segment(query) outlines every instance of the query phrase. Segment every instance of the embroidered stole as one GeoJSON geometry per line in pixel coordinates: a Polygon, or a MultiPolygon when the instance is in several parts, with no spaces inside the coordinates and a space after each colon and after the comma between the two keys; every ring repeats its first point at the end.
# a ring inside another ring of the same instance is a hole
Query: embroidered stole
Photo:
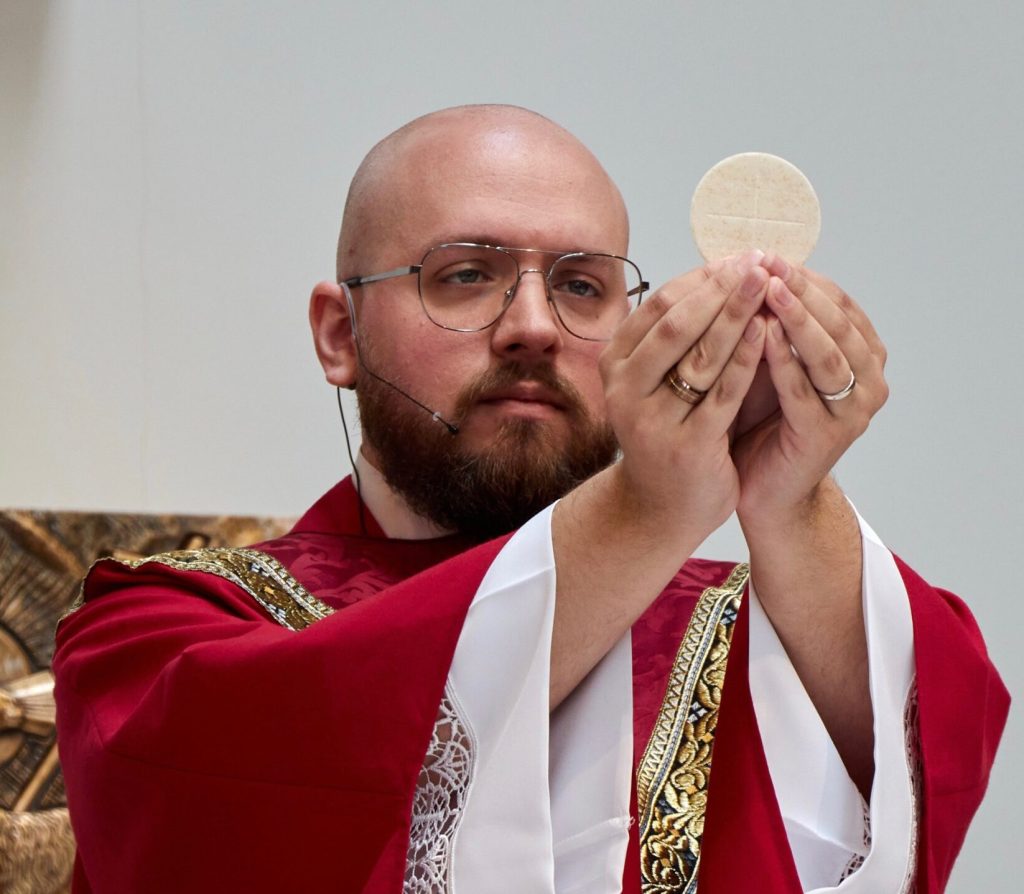
{"type": "Polygon", "coordinates": [[[749,574],[749,565],[737,565],[723,585],[706,589],[697,602],[670,672],[666,693],[646,749],[637,770],[637,786],[642,894],[696,894],[697,880],[715,733],[732,634],[749,574]]]}

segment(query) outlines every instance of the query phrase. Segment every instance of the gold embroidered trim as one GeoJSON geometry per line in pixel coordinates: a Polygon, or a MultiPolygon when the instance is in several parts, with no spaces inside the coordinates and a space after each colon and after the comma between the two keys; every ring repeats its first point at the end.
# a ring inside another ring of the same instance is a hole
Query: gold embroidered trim
{"type": "Polygon", "coordinates": [[[749,573],[749,565],[739,563],[722,586],[705,589],[697,603],[676,656],[657,721],[637,772],[637,783],[642,891],[646,894],[695,894],[715,731],[732,634],[749,573]]]}
{"type": "MultiPolygon", "coordinates": [[[[247,593],[281,626],[296,632],[334,613],[333,609],[314,596],[292,577],[285,567],[270,555],[251,549],[230,547],[167,552],[136,560],[105,558],[96,563],[112,561],[134,569],[149,563],[161,564],[178,571],[194,571],[214,574],[230,581],[247,593]]],[[[82,603],[82,592],[67,614],[73,613],[82,603]]]]}

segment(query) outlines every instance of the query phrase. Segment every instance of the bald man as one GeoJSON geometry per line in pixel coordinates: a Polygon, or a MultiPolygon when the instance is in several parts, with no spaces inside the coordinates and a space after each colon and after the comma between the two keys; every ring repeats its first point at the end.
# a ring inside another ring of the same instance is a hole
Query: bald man
{"type": "Polygon", "coordinates": [[[339,240],[336,277],[314,287],[309,314],[317,353],[330,385],[356,390],[364,437],[353,475],[328,492],[284,538],[246,550],[203,550],[95,566],[84,586],[82,606],[60,625],[56,661],[62,758],[79,851],[75,891],[694,891],[847,891],[940,891],[984,790],[1008,700],[964,604],[926,584],[885,549],[840,492],[829,471],[886,400],[885,350],[863,310],[831,280],[757,251],[688,272],[651,293],[628,253],[629,225],[621,195],[592,153],[558,125],[523,108],[480,106],[442,110],[409,123],[373,148],[353,178],[339,240]],[[749,547],[749,566],[688,558],[735,511],[749,547]]]}

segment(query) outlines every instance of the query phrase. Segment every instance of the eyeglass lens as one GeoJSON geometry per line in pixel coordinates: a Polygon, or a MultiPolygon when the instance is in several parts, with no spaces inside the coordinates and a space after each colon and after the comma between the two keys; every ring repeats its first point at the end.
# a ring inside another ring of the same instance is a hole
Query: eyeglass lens
{"type": "MultiPolygon", "coordinates": [[[[431,250],[423,261],[419,279],[421,300],[428,316],[437,324],[447,328],[470,331],[486,328],[498,318],[509,301],[521,267],[544,269],[554,256],[543,252],[525,254],[518,264],[510,252],[488,246],[466,245],[443,245],[431,250]]],[[[598,339],[610,338],[616,328],[639,300],[639,296],[629,294],[639,289],[641,279],[638,269],[627,260],[606,255],[579,253],[558,258],[548,271],[549,295],[564,326],[576,336],[598,339]]]]}

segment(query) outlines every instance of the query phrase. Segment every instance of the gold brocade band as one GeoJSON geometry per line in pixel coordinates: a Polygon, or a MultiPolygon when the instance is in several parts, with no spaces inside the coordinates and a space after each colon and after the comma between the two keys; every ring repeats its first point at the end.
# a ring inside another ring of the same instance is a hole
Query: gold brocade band
{"type": "MultiPolygon", "coordinates": [[[[294,631],[302,630],[314,622],[333,614],[335,610],[314,596],[292,577],[284,566],[268,554],[245,548],[223,547],[168,552],[136,560],[106,558],[94,563],[114,562],[134,569],[150,563],[160,564],[178,571],[201,572],[213,574],[230,581],[248,594],[281,626],[294,631]]],[[[76,610],[81,604],[81,594],[67,614],[76,610]]]]}
{"type": "Polygon", "coordinates": [[[646,894],[694,894],[696,888],[713,744],[732,633],[750,571],[747,564],[737,565],[721,587],[708,588],[699,598],[674,661],[665,696],[655,726],[637,772],[637,787],[642,891],[646,894]]]}

